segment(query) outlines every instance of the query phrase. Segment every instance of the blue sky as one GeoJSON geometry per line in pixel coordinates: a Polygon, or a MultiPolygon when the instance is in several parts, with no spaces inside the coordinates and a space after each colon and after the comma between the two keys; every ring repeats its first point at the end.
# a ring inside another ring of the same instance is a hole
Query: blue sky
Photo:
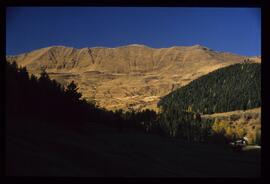
{"type": "Polygon", "coordinates": [[[105,47],[115,47],[130,44],[142,44],[156,48],[176,46],[188,46],[198,44],[202,45],[217,51],[225,51],[248,56],[261,55],[261,12],[259,8],[205,8],[161,7],[160,8],[154,7],[9,7],[6,11],[6,55],[13,55],[22,53],[37,49],[54,45],[60,45],[69,46],[77,48],[102,46],[105,47]]]}

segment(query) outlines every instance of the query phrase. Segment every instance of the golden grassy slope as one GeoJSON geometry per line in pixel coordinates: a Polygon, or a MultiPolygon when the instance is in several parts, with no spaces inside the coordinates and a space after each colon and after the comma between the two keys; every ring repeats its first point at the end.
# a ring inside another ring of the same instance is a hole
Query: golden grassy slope
{"type": "Polygon", "coordinates": [[[30,73],[37,75],[39,74],[41,67],[45,67],[51,78],[55,79],[64,85],[72,80],[77,83],[85,99],[95,99],[99,105],[108,109],[115,109],[120,108],[127,109],[131,108],[139,110],[146,108],[156,109],[156,105],[159,98],[199,77],[219,68],[243,61],[245,57],[233,54],[213,51],[205,47],[198,45],[187,47],[174,46],[176,47],[155,49],[142,45],[131,45],[114,48],[105,48],[101,47],[77,49],[68,47],[58,46],[54,46],[33,51],[15,56],[7,56],[9,62],[15,61],[22,66],[26,66],[30,73]]]}

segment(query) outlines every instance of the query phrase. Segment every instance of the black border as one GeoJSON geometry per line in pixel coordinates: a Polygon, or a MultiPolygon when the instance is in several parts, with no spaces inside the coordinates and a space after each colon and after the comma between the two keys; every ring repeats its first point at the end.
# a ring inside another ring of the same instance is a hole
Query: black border
{"type": "MultiPolygon", "coordinates": [[[[65,182],[84,183],[107,183],[105,182],[119,183],[134,182],[132,183],[151,182],[159,182],[163,183],[180,182],[192,182],[199,183],[203,182],[224,183],[232,182],[239,183],[259,183],[266,182],[267,172],[269,168],[268,161],[268,157],[270,154],[267,153],[269,149],[267,144],[269,132],[269,113],[267,113],[270,100],[270,94],[267,87],[270,83],[266,80],[270,78],[267,71],[270,66],[266,66],[270,63],[268,55],[270,51],[268,44],[270,40],[269,37],[270,31],[266,24],[270,19],[266,18],[269,14],[269,10],[267,10],[266,4],[267,0],[263,1],[249,0],[224,0],[220,1],[216,0],[184,0],[180,1],[174,0],[90,0],[70,0],[68,1],[60,0],[5,0],[1,2],[1,10],[0,8],[1,20],[2,41],[1,48],[1,59],[5,60],[5,43],[6,35],[5,31],[6,11],[6,6],[95,6],[102,7],[106,6],[115,7],[256,7],[261,8],[262,18],[262,37],[261,41],[262,45],[262,102],[262,145],[261,177],[259,178],[94,178],[82,177],[78,178],[74,177],[17,177],[5,176],[5,172],[3,172],[5,177],[6,181],[14,183],[20,182],[35,183],[42,181],[46,182],[67,183],[65,182]]],[[[2,106],[4,110],[5,98],[1,98],[0,105],[1,105],[1,122],[4,122],[4,111],[2,111],[2,106]]],[[[2,140],[5,146],[5,124],[1,123],[1,136],[3,136],[2,140]]],[[[5,85],[4,74],[4,67],[0,60],[1,69],[0,74],[3,75],[0,82],[5,85]]],[[[5,154],[4,149],[0,149],[4,155],[0,157],[4,159],[2,163],[5,163],[5,154]]],[[[1,164],[3,171],[5,171],[5,164],[1,164]]],[[[5,93],[4,89],[0,89],[1,93],[5,93]]],[[[5,96],[1,94],[1,97],[5,96]]]]}
{"type": "Polygon", "coordinates": [[[4,0],[4,5],[7,6],[64,6],[97,6],[132,7],[175,7],[173,6],[182,7],[260,7],[265,4],[267,0],[221,0],[217,1],[213,0],[160,0],[46,0],[41,0],[37,1],[33,0],[4,0]]]}
{"type": "MultiPolygon", "coordinates": [[[[2,83],[1,87],[5,86],[5,67],[3,62],[2,62],[5,58],[5,52],[6,54],[5,45],[5,38],[6,40],[5,27],[6,24],[5,19],[5,8],[1,6],[0,10],[1,20],[2,24],[0,24],[1,30],[2,42],[0,46],[0,51],[1,57],[0,57],[2,61],[0,61],[0,67],[1,71],[0,72],[1,76],[0,81],[1,85],[2,83]]],[[[5,101],[5,88],[0,88],[0,96],[2,97],[0,100],[0,115],[1,129],[0,127],[1,132],[0,133],[2,142],[3,148],[5,148],[5,122],[5,105],[4,107],[5,101]]],[[[4,163],[1,166],[1,170],[2,168],[4,172],[5,170],[5,154],[4,150],[6,149],[1,149],[0,154],[1,158],[3,158],[3,161],[0,163],[4,163]]]]}

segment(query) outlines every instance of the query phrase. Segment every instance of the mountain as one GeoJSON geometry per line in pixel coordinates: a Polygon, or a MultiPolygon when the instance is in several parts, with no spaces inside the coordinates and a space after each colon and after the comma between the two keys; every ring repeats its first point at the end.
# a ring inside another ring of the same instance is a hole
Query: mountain
{"type": "MultiPolygon", "coordinates": [[[[185,85],[201,76],[220,68],[233,64],[243,62],[247,57],[224,52],[216,52],[200,45],[196,45],[187,47],[183,46],[176,46],[168,48],[151,48],[144,45],[133,44],[114,48],[97,47],[77,49],[75,48],[60,46],[53,46],[14,56],[7,56],[7,61],[10,62],[16,61],[19,66],[25,66],[30,74],[39,75],[41,68],[45,68],[51,78],[56,80],[64,85],[73,80],[78,84],[79,90],[87,100],[95,100],[99,106],[114,110],[119,108],[140,110],[146,108],[157,109],[157,103],[161,97],[180,87],[185,85]]],[[[250,57],[250,62],[260,62],[260,57],[250,57]]]]}
{"type": "Polygon", "coordinates": [[[257,63],[238,63],[240,64],[231,65],[227,67],[221,68],[199,78],[191,82],[187,85],[170,93],[162,98],[158,104],[160,106],[165,110],[172,110],[177,109],[188,110],[205,114],[209,114],[221,112],[225,112],[237,110],[244,110],[259,107],[261,106],[261,64],[257,63]]]}

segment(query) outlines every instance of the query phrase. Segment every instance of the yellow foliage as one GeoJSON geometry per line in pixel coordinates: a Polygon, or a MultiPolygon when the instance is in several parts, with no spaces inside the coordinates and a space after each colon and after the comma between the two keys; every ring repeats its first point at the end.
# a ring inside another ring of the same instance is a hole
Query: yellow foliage
{"type": "Polygon", "coordinates": [[[187,111],[188,112],[192,112],[192,107],[193,106],[189,105],[187,111]]]}
{"type": "Polygon", "coordinates": [[[232,128],[229,126],[228,126],[225,131],[227,131],[225,133],[227,137],[232,138],[234,133],[232,128]]]}
{"type": "Polygon", "coordinates": [[[243,128],[238,128],[237,127],[236,132],[238,138],[242,138],[244,136],[245,132],[243,128]]]}
{"type": "Polygon", "coordinates": [[[221,121],[219,122],[215,122],[212,127],[212,129],[215,133],[219,134],[223,132],[224,130],[226,134],[226,128],[227,130],[228,123],[221,121]]]}

